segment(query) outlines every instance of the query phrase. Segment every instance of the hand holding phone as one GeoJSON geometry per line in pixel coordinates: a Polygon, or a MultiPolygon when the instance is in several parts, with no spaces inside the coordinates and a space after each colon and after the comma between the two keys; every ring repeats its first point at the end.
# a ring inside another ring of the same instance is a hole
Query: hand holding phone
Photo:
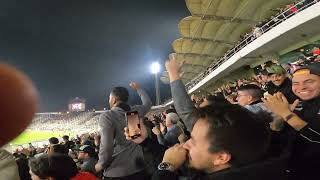
{"type": "Polygon", "coordinates": [[[133,139],[139,137],[141,135],[141,131],[140,122],[139,116],[137,111],[129,111],[131,112],[126,112],[126,115],[125,113],[127,123],[127,127],[129,131],[129,137],[131,137],[133,139]]]}

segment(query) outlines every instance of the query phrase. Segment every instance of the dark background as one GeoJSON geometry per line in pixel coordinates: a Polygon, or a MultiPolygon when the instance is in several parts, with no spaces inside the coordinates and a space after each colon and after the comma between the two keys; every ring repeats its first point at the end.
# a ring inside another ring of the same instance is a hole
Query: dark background
{"type": "MultiPolygon", "coordinates": [[[[180,36],[178,28],[178,24],[181,19],[190,15],[184,0],[69,0],[0,0],[0,55],[1,61],[14,65],[28,74],[34,82],[40,92],[41,102],[41,112],[54,111],[65,111],[69,100],[76,97],[86,98],[87,108],[100,110],[107,106],[109,92],[113,86],[123,86],[128,87],[130,81],[139,81],[155,102],[154,76],[150,72],[150,64],[157,59],[162,65],[164,71],[164,61],[172,50],[171,43],[180,36]]],[[[162,100],[171,96],[169,86],[160,83],[162,100]]],[[[140,103],[138,96],[131,90],[130,103],[140,103]]]]}

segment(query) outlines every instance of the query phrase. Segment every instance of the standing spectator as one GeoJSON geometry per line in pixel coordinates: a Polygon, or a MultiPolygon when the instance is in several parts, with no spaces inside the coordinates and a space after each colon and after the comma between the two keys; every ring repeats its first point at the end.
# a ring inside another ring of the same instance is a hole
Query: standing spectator
{"type": "Polygon", "coordinates": [[[50,139],[48,140],[50,145],[59,144],[59,142],[58,138],[54,137],[50,137],[52,138],[48,138],[50,139]]]}
{"type": "Polygon", "coordinates": [[[74,148],[75,144],[73,141],[69,141],[69,136],[65,135],[62,137],[62,138],[64,142],[65,143],[63,143],[67,150],[68,148],[68,150],[74,148]]]}
{"type": "Polygon", "coordinates": [[[130,85],[132,89],[136,90],[140,97],[143,105],[133,106],[132,108],[127,104],[129,96],[128,90],[123,87],[115,87],[111,92],[109,98],[109,102],[111,109],[102,114],[99,121],[101,139],[99,155],[99,160],[96,166],[96,171],[99,172],[104,170],[103,175],[107,179],[117,178],[118,179],[144,179],[144,161],[142,149],[139,145],[127,140],[123,133],[123,130],[126,126],[125,111],[137,110],[140,117],[142,117],[151,109],[151,101],[149,97],[140,87],[138,83],[132,82],[130,85]]]}

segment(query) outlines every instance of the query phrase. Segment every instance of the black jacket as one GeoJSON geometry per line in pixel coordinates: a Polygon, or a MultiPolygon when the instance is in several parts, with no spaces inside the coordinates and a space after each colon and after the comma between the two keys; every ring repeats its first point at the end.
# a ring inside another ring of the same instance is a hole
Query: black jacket
{"type": "Polygon", "coordinates": [[[288,78],[286,78],[283,83],[279,86],[274,85],[272,82],[268,82],[266,86],[267,86],[266,88],[269,94],[273,95],[274,93],[279,92],[283,93],[284,95],[287,99],[289,103],[293,103],[296,99],[300,99],[292,92],[292,81],[288,78]]]}
{"type": "Polygon", "coordinates": [[[289,168],[291,172],[292,179],[320,179],[319,171],[320,155],[320,97],[307,101],[303,101],[301,107],[296,108],[295,112],[300,118],[309,124],[298,132],[290,127],[292,132],[289,134],[289,138],[292,142],[292,146],[289,148],[292,154],[290,160],[290,164],[289,168]]]}
{"type": "MultiPolygon", "coordinates": [[[[252,164],[247,166],[236,168],[231,168],[220,171],[210,174],[198,173],[194,173],[188,176],[187,180],[287,180],[287,175],[285,170],[287,165],[287,156],[282,157],[277,159],[268,160],[252,164]]],[[[161,179],[170,180],[177,180],[179,179],[176,173],[168,171],[162,171],[158,170],[153,174],[152,180],[163,180],[161,179]]]]}

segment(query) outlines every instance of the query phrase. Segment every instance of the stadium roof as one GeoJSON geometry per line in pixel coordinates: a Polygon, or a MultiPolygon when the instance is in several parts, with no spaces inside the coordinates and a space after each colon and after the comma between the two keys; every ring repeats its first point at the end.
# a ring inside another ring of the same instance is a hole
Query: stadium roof
{"type": "MultiPolygon", "coordinates": [[[[250,32],[254,25],[268,18],[277,13],[276,9],[284,6],[295,1],[292,0],[271,0],[267,1],[263,0],[186,0],[186,4],[192,16],[187,17],[181,20],[179,24],[179,29],[182,37],[174,41],[172,45],[174,50],[177,54],[177,60],[186,61],[182,69],[184,73],[182,77],[184,82],[188,82],[206,69],[208,65],[213,63],[226,53],[230,49],[241,39],[240,36],[250,32]]],[[[241,73],[234,72],[238,75],[241,75],[241,73]]]]}

